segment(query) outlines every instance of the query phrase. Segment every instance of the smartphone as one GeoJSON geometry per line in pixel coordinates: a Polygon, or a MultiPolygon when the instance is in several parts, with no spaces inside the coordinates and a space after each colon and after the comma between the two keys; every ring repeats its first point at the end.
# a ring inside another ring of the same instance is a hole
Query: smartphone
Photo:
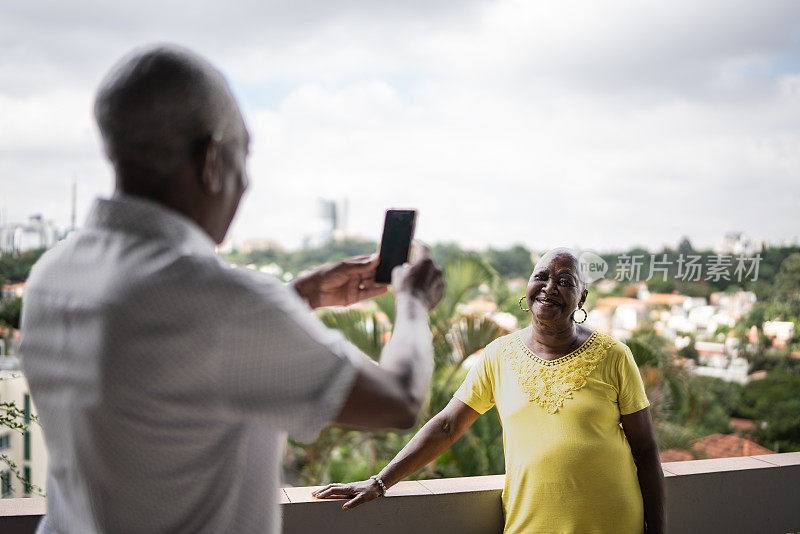
{"type": "Polygon", "coordinates": [[[386,211],[384,226],[379,252],[379,263],[376,270],[375,279],[377,283],[387,284],[391,283],[391,273],[394,268],[408,261],[411,243],[413,238],[417,213],[417,210],[401,210],[391,209],[386,211]]]}

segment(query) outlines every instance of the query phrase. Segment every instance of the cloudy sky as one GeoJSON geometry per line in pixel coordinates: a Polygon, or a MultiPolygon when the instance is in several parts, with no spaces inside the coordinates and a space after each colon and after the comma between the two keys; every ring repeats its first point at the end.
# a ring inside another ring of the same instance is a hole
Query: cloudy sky
{"type": "Polygon", "coordinates": [[[84,219],[93,198],[111,193],[113,179],[101,151],[90,111],[95,87],[112,64],[134,46],[166,40],[193,48],[210,59],[227,75],[252,130],[251,185],[230,233],[234,239],[264,237],[295,247],[305,235],[320,231],[317,198],[348,198],[350,206],[349,231],[368,237],[379,238],[383,210],[391,206],[419,208],[418,236],[431,242],[456,241],[471,247],[504,246],[518,242],[537,248],[565,244],[603,250],[640,244],[656,247],[688,235],[696,245],[713,245],[725,232],[740,231],[775,242],[792,241],[800,234],[800,7],[799,1],[514,1],[328,1],[59,2],[4,0],[0,5],[0,201],[4,219],[15,223],[36,212],[67,226],[71,181],[78,180],[78,221],[84,219]]]}

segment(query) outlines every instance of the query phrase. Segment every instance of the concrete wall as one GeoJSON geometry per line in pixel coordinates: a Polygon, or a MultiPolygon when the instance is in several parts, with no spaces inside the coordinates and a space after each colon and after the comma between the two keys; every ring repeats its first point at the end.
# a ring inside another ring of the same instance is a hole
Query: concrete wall
{"type": "MultiPolygon", "coordinates": [[[[667,490],[668,533],[780,533],[800,531],[800,452],[749,457],[664,463],[667,490]]],[[[341,512],[342,501],[319,501],[309,496],[314,487],[284,488],[281,498],[285,534],[320,532],[328,534],[371,532],[386,534],[440,534],[454,532],[461,534],[502,533],[500,498],[503,478],[494,476],[403,482],[390,489],[386,497],[347,512],[341,512]]],[[[4,534],[28,534],[33,532],[40,516],[45,512],[45,499],[0,499],[0,531],[4,534]]]]}

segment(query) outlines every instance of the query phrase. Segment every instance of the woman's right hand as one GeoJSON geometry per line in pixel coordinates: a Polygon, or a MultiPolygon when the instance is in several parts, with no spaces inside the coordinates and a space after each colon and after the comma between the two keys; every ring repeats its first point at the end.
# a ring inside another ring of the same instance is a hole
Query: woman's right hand
{"type": "Polygon", "coordinates": [[[359,505],[370,501],[380,496],[381,492],[380,487],[376,480],[372,479],[347,484],[335,483],[330,484],[320,489],[312,492],[312,496],[319,499],[332,498],[342,498],[353,497],[342,506],[342,510],[346,511],[359,505]]]}

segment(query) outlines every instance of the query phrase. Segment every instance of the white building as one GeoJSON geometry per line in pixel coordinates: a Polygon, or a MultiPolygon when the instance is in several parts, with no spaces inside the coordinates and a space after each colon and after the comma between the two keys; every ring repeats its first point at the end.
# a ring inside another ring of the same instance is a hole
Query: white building
{"type": "Polygon", "coordinates": [[[717,377],[730,382],[736,382],[743,385],[748,382],[748,378],[749,364],[747,360],[743,358],[733,358],[724,366],[697,366],[694,371],[698,375],[717,377]]]}
{"type": "Polygon", "coordinates": [[[42,215],[31,215],[25,224],[11,224],[0,227],[0,253],[16,253],[43,248],[51,248],[62,236],[58,229],[52,221],[44,219],[42,215]]]}
{"type": "Polygon", "coordinates": [[[685,297],[683,304],[683,308],[688,311],[694,308],[699,307],[706,306],[709,302],[703,297],[685,297]]]}
{"type": "Polygon", "coordinates": [[[757,299],[755,293],[748,291],[739,291],[732,294],[721,292],[711,294],[711,303],[719,306],[721,310],[725,311],[736,319],[740,318],[753,309],[757,299]]]}
{"type": "MultiPolygon", "coordinates": [[[[31,399],[27,381],[20,371],[0,370],[0,402],[13,402],[25,414],[25,419],[30,421],[26,432],[12,429],[0,424],[0,455],[4,455],[16,465],[18,472],[30,482],[33,487],[26,487],[16,477],[7,463],[0,459],[0,497],[16,497],[35,496],[46,490],[48,458],[41,426],[29,418],[36,411],[31,399]]],[[[5,361],[13,358],[0,358],[5,361]]]]}
{"type": "Polygon", "coordinates": [[[733,328],[736,324],[736,320],[726,311],[718,311],[713,314],[709,321],[708,320],[707,329],[709,334],[713,334],[721,326],[725,326],[729,328],[733,328]]]}
{"type": "Polygon", "coordinates": [[[713,249],[717,254],[724,255],[729,255],[740,254],[750,256],[761,250],[763,243],[761,240],[755,240],[743,233],[739,232],[733,232],[725,235],[717,244],[713,249]]]}
{"type": "Polygon", "coordinates": [[[589,311],[585,327],[586,326],[604,332],[610,332],[611,328],[611,321],[610,314],[604,311],[594,309],[589,311]]]}
{"type": "Polygon", "coordinates": [[[764,335],[771,339],[774,346],[786,346],[795,335],[795,326],[793,322],[789,321],[765,321],[763,324],[763,329],[764,335]]]}
{"type": "Polygon", "coordinates": [[[616,308],[612,317],[612,329],[616,330],[620,329],[621,330],[634,331],[638,329],[642,313],[640,309],[634,306],[626,305],[621,305],[616,308]]]}

